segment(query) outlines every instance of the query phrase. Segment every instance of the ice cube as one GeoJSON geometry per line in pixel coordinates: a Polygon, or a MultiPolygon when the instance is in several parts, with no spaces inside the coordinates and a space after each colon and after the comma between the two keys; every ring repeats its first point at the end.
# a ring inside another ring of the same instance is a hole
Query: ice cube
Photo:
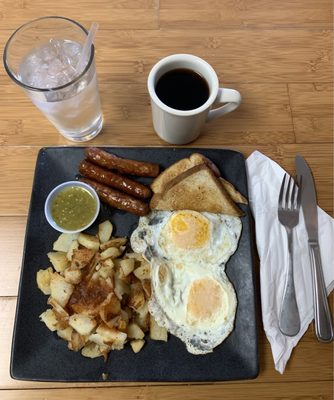
{"type": "Polygon", "coordinates": [[[54,39],[50,39],[47,43],[34,50],[23,59],[19,69],[19,75],[22,81],[28,85],[40,88],[54,88],[64,85],[74,79],[77,74],[76,66],[80,57],[82,46],[78,43],[66,40],[54,39]]]}

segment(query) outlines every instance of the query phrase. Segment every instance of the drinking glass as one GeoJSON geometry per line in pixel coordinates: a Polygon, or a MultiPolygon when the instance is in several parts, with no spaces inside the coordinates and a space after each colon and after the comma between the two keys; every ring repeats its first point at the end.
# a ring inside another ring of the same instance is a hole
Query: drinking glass
{"type": "Polygon", "coordinates": [[[83,64],[79,62],[88,31],[76,21],[63,17],[51,16],[37,19],[27,23],[18,28],[10,37],[5,47],[4,54],[4,66],[10,78],[24,90],[31,100],[66,139],[77,142],[82,142],[92,139],[101,131],[103,124],[103,119],[98,88],[94,58],[95,50],[93,44],[83,64]],[[84,66],[78,70],[79,64],[84,66]]]}

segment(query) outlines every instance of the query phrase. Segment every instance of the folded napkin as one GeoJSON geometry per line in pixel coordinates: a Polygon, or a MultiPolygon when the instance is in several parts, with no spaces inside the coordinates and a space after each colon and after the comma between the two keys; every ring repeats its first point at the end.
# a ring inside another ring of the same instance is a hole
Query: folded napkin
{"type": "MultiPolygon", "coordinates": [[[[246,161],[248,180],[250,206],[255,221],[256,239],[257,248],[260,260],[260,279],[262,314],[264,330],[270,343],[276,370],[283,373],[292,351],[309,326],[314,317],[312,290],[312,279],[307,240],[308,240],[303,213],[300,212],[299,224],[294,228],[293,236],[294,278],[297,302],[300,314],[301,326],[299,334],[294,337],[288,337],[279,332],[278,320],[285,282],[286,272],[288,261],[287,235],[284,227],[279,223],[277,213],[278,200],[281,183],[285,172],[278,164],[256,150],[246,161]]],[[[319,240],[323,270],[327,293],[332,292],[334,285],[334,270],[333,266],[334,252],[334,220],[318,206],[319,240]]]]}

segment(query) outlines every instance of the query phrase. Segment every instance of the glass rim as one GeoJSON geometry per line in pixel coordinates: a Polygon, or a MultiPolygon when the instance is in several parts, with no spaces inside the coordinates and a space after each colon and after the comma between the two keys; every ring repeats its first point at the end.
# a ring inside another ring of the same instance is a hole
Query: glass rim
{"type": "Polygon", "coordinates": [[[66,17],[58,16],[45,16],[30,21],[25,23],[17,28],[11,35],[7,41],[4,49],[3,58],[4,67],[7,73],[12,80],[20,86],[24,88],[32,91],[41,92],[51,92],[66,88],[67,87],[80,80],[87,72],[92,64],[94,58],[95,48],[93,43],[91,49],[90,57],[83,71],[77,76],[67,83],[63,85],[52,88],[39,88],[32,86],[28,85],[17,79],[9,66],[7,62],[7,58],[8,50],[10,44],[15,35],[22,29],[27,26],[35,22],[46,19],[60,19],[65,20],[72,23],[76,25],[88,36],[88,31],[81,24],[74,20],[66,17]]]}

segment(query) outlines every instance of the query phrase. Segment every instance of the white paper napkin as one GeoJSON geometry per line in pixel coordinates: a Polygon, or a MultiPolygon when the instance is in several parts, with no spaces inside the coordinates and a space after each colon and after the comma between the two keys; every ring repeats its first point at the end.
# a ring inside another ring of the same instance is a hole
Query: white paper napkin
{"type": "MultiPolygon", "coordinates": [[[[278,319],[285,281],[286,271],[288,260],[287,235],[284,227],[279,223],[277,213],[278,198],[281,184],[285,171],[275,162],[256,150],[246,161],[248,177],[249,199],[251,208],[255,222],[257,248],[260,260],[260,281],[263,324],[266,335],[270,343],[276,370],[283,373],[292,351],[309,326],[314,317],[312,291],[312,279],[307,240],[307,234],[304,220],[303,211],[300,212],[300,218],[298,226],[294,230],[294,275],[297,303],[299,308],[301,323],[300,333],[294,337],[285,337],[278,329],[278,319]]],[[[319,240],[324,276],[328,294],[332,291],[334,286],[334,270],[333,266],[334,254],[334,221],[331,217],[318,207],[319,240]]]]}

